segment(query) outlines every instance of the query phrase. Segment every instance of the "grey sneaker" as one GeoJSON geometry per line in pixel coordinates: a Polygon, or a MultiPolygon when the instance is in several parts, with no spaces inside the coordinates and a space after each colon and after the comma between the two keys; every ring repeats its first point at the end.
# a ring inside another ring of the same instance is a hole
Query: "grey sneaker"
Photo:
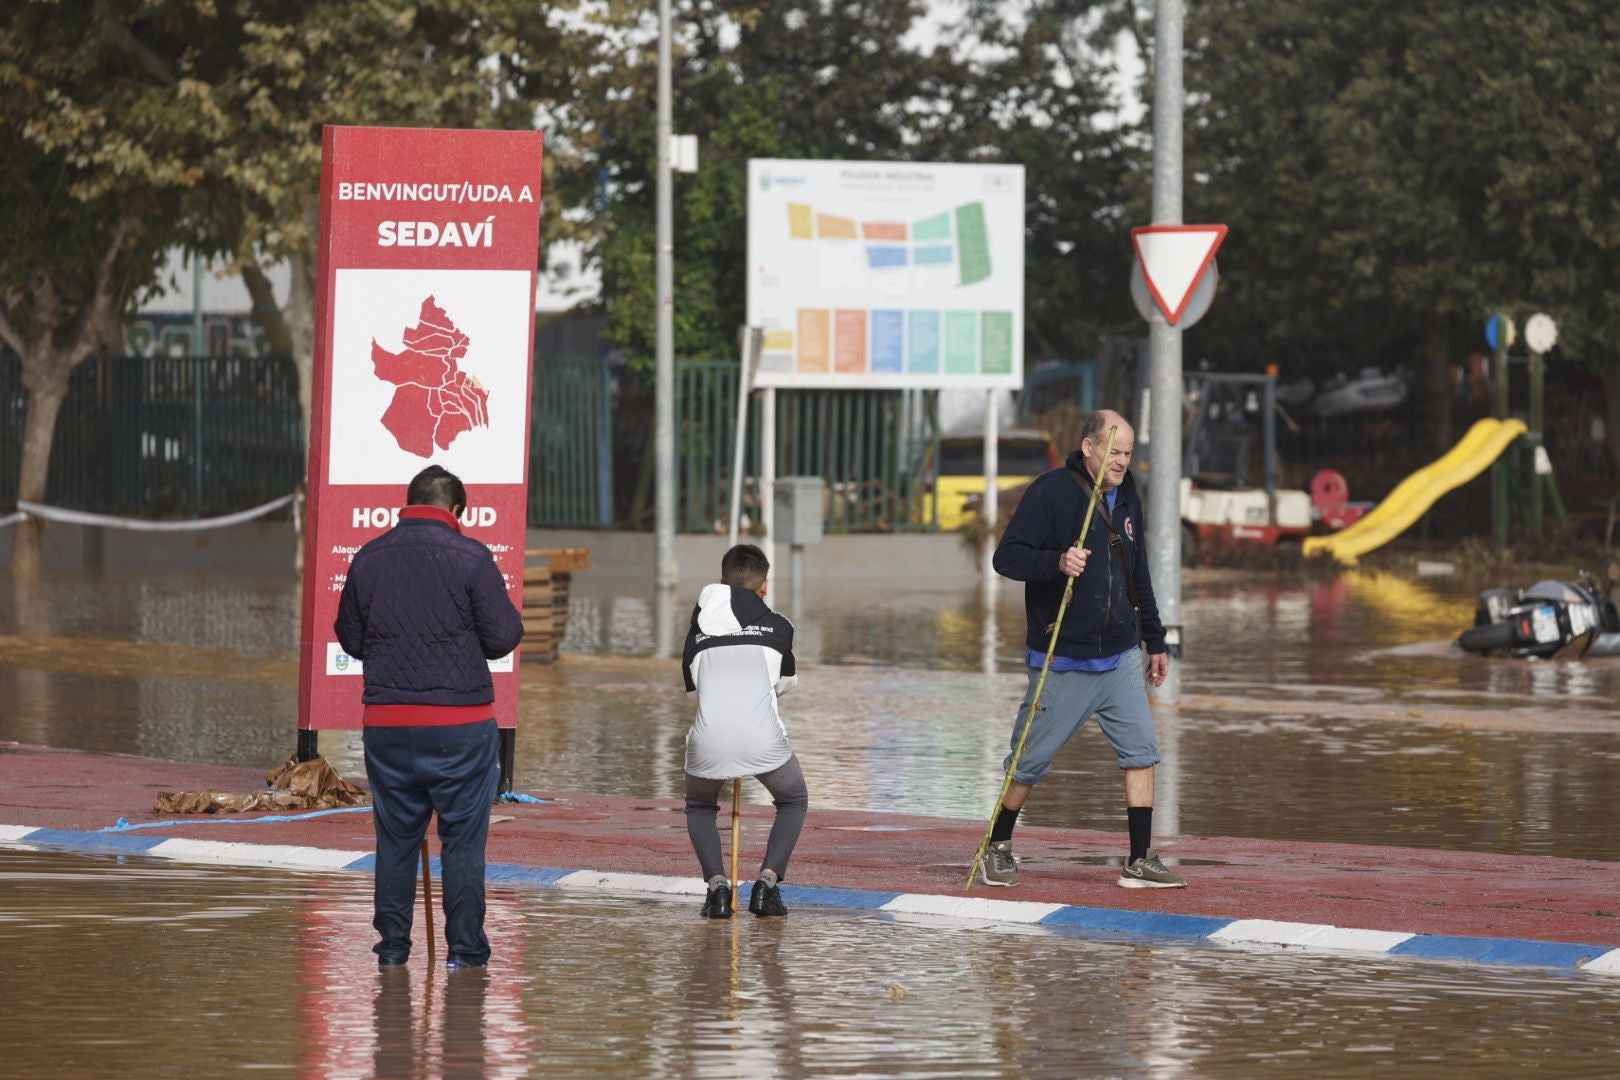
{"type": "Polygon", "coordinates": [[[1017,886],[1019,882],[1014,855],[1009,841],[991,842],[980,864],[981,877],[985,884],[993,886],[1017,886]]]}
{"type": "Polygon", "coordinates": [[[1183,888],[1188,885],[1185,879],[1169,871],[1163,864],[1156,852],[1150,849],[1145,858],[1136,860],[1123,868],[1117,883],[1121,888],[1183,888]]]}

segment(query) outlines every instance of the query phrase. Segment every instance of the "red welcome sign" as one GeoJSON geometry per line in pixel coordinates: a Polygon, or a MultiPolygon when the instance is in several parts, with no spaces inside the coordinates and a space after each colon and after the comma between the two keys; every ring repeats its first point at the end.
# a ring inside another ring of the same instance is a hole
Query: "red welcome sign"
{"type": "MultiPolygon", "coordinates": [[[[462,531],[491,547],[514,602],[521,606],[535,293],[538,275],[542,142],[539,132],[327,127],[324,136],[300,659],[299,729],[353,729],[361,726],[361,663],[344,654],[331,628],[350,561],[361,545],[392,527],[411,476],[433,463],[460,475],[469,493],[462,531]]],[[[496,687],[496,717],[502,728],[517,723],[517,653],[490,664],[496,687]]]]}

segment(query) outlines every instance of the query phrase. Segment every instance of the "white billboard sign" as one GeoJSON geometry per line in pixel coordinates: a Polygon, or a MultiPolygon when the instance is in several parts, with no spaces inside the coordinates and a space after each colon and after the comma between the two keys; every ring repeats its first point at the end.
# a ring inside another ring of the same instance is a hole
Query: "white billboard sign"
{"type": "Polygon", "coordinates": [[[859,388],[1019,388],[1023,384],[1024,278],[1024,172],[1022,166],[755,159],[749,163],[747,320],[765,333],[755,384],[759,386],[859,388]]]}

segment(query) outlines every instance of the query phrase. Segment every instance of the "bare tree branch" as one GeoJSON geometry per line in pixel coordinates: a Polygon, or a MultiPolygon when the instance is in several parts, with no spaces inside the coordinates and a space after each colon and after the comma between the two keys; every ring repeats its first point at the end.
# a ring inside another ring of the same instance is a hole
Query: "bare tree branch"
{"type": "Polygon", "coordinates": [[[240,275],[253,301],[252,320],[265,332],[267,344],[273,353],[290,355],[293,351],[293,341],[284,315],[277,303],[272,284],[262,268],[256,262],[246,262],[241,266],[240,275]]]}
{"type": "Polygon", "coordinates": [[[1139,58],[1145,71],[1148,84],[1152,85],[1153,75],[1153,53],[1143,26],[1143,19],[1138,10],[1136,0],[1122,0],[1122,6],[1126,11],[1128,27],[1137,49],[1139,58]]]}
{"type": "Polygon", "coordinates": [[[105,0],[97,0],[92,15],[107,38],[117,47],[131,56],[142,69],[166,85],[173,85],[177,80],[172,70],[164,59],[139,40],[135,36],[116,14],[109,11],[105,0]]]}
{"type": "Polygon", "coordinates": [[[74,366],[102,340],[104,327],[122,313],[118,310],[114,278],[117,262],[130,229],[130,220],[126,217],[120,219],[97,266],[93,293],[88,303],[82,306],[70,330],[60,343],[72,358],[68,367],[74,366]]]}

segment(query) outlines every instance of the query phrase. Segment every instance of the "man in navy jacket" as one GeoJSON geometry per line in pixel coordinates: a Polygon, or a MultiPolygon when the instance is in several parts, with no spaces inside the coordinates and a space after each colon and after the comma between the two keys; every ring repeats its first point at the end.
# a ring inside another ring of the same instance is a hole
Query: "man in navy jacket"
{"type": "Polygon", "coordinates": [[[1041,700],[1006,796],[992,826],[991,843],[979,871],[988,885],[1016,886],[1018,877],[1010,839],[1020,811],[1033,787],[1045,777],[1057,752],[1094,712],[1124,774],[1130,849],[1117,884],[1131,888],[1179,888],[1187,882],[1167,869],[1151,847],[1154,765],[1160,761],[1144,681],[1160,686],[1168,671],[1168,653],[1149,574],[1141,502],[1129,471],[1135,432],[1119,413],[1099,409],[1083,425],[1080,450],[1070,455],[1064,467],[1045,473],[1029,485],[992,559],[998,573],[1025,583],[1029,687],[1013,728],[1011,744],[1016,749],[1052,635],[1067,578],[1074,579],[1073,593],[1058,635],[1041,700]],[[1085,545],[1076,547],[1094,479],[1102,490],[1085,545]],[[1104,454],[1110,427],[1115,430],[1107,461],[1104,454]]]}
{"type": "Polygon", "coordinates": [[[345,652],[363,662],[363,745],[372,798],[377,849],[374,891],[374,925],[381,939],[374,949],[381,966],[404,964],[410,952],[417,857],[432,813],[438,812],[445,933],[451,968],[485,965],[491,952],[483,928],[485,912],[485,855],[491,806],[499,783],[499,734],[493,712],[494,690],[487,661],[509,655],[522,638],[522,622],[487,546],[460,533],[459,518],[468,500],[463,482],[440,466],[428,466],[412,480],[396,526],[363,546],[353,559],[340,599],[335,632],[345,652]]]}

